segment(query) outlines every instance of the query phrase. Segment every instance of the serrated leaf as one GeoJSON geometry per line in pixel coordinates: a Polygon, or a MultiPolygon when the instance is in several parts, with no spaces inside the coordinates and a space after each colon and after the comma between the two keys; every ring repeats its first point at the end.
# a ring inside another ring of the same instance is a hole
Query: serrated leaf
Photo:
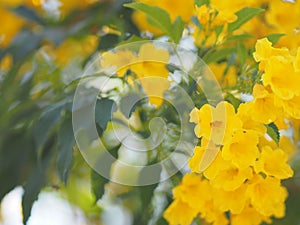
{"type": "Polygon", "coordinates": [[[258,8],[252,8],[246,7],[236,12],[237,17],[238,17],[236,21],[233,22],[228,24],[228,33],[230,33],[236,30],[246,23],[247,22],[257,15],[258,15],[264,11],[264,9],[258,8]]]}
{"type": "Polygon", "coordinates": [[[95,110],[95,119],[102,129],[103,130],[105,130],[107,125],[108,121],[110,121],[112,117],[112,115],[117,109],[115,102],[112,100],[107,98],[104,98],[97,100],[95,110]]]}
{"type": "Polygon", "coordinates": [[[281,34],[280,33],[276,34],[270,34],[266,36],[265,37],[273,44],[271,45],[275,45],[279,40],[282,36],[285,36],[285,34],[281,34]]]}
{"type": "Polygon", "coordinates": [[[277,145],[279,145],[280,138],[280,134],[278,128],[274,123],[269,123],[271,124],[265,125],[267,129],[267,134],[274,140],[277,145]]]}
{"type": "Polygon", "coordinates": [[[57,146],[58,150],[57,163],[57,168],[58,174],[61,180],[66,184],[68,180],[73,161],[73,147],[75,143],[75,138],[73,132],[72,123],[72,119],[68,117],[61,125],[57,135],[57,146]]]}
{"type": "Polygon", "coordinates": [[[207,54],[203,57],[203,60],[208,64],[213,62],[217,62],[228,57],[228,56],[236,51],[236,48],[232,47],[228,47],[230,48],[225,48],[218,50],[215,51],[207,54]]]}

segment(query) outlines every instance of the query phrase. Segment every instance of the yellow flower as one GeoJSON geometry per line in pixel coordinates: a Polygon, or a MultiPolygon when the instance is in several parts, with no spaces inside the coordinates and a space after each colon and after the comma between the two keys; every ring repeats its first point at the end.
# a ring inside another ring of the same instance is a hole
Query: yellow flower
{"type": "Polygon", "coordinates": [[[215,145],[213,142],[209,142],[204,139],[203,138],[201,142],[201,146],[196,146],[194,150],[194,154],[189,160],[189,166],[193,172],[200,173],[204,171],[204,175],[208,178],[216,177],[215,176],[221,168],[222,170],[225,163],[222,159],[220,153],[219,154],[220,147],[215,145]],[[207,162],[212,164],[208,165],[204,160],[203,162],[203,157],[205,152],[208,152],[209,155],[211,151],[213,163],[211,163],[211,160],[207,160],[207,162]]]}
{"type": "Polygon", "coordinates": [[[168,222],[168,224],[173,225],[179,225],[177,224],[184,225],[190,225],[191,223],[198,213],[197,209],[190,207],[190,205],[185,202],[183,202],[180,200],[174,200],[168,208],[164,213],[164,217],[168,222]]]}
{"type": "Polygon", "coordinates": [[[206,207],[205,201],[210,201],[212,197],[209,193],[209,187],[208,182],[201,179],[201,177],[194,174],[186,174],[183,179],[180,185],[174,189],[174,201],[165,212],[164,216],[168,221],[171,224],[189,225],[197,214],[198,214],[199,210],[206,207]]]}
{"type": "Polygon", "coordinates": [[[115,53],[111,52],[107,52],[102,55],[101,65],[105,68],[110,67],[114,67],[119,77],[124,76],[129,69],[136,74],[137,78],[136,82],[140,82],[143,87],[144,91],[149,97],[149,102],[154,105],[159,106],[162,104],[164,91],[168,89],[170,85],[170,83],[167,78],[168,78],[169,72],[166,66],[169,60],[169,54],[166,50],[157,48],[151,43],[146,43],[141,46],[137,55],[132,52],[128,50],[119,50],[115,53]]]}
{"type": "Polygon", "coordinates": [[[0,6],[0,19],[3,21],[0,27],[0,47],[6,47],[10,44],[12,40],[15,36],[20,30],[24,24],[25,22],[23,19],[1,5],[0,6]]]}
{"type": "Polygon", "coordinates": [[[204,219],[207,223],[217,225],[228,225],[228,220],[225,215],[224,212],[220,211],[218,207],[215,205],[213,200],[209,201],[207,201],[204,208],[201,210],[200,217],[204,219]]]}
{"type": "Polygon", "coordinates": [[[228,163],[228,166],[219,172],[214,179],[211,180],[211,184],[213,187],[222,189],[225,191],[233,191],[240,187],[247,180],[251,178],[253,173],[251,168],[249,167],[243,168],[241,169],[235,166],[228,163]]]}
{"type": "Polygon", "coordinates": [[[285,206],[284,202],[287,197],[287,192],[285,188],[280,185],[280,180],[272,177],[268,177],[264,178],[257,174],[250,182],[249,186],[247,190],[247,195],[249,196],[252,205],[256,211],[263,215],[268,217],[273,216],[280,218],[284,216],[285,212],[285,206]]]}
{"type": "Polygon", "coordinates": [[[263,123],[268,124],[275,121],[277,118],[281,113],[281,111],[275,106],[274,101],[274,95],[273,93],[269,93],[266,88],[262,85],[258,84],[256,84],[253,89],[254,102],[253,100],[251,103],[251,108],[250,112],[253,119],[254,120],[263,123]]]}
{"type": "Polygon", "coordinates": [[[265,134],[267,130],[265,126],[261,123],[257,121],[253,120],[252,113],[253,115],[253,103],[251,102],[246,102],[248,103],[243,103],[239,105],[238,111],[237,115],[243,123],[243,127],[241,128],[248,130],[256,131],[258,134],[263,135],[265,134]]]}
{"type": "Polygon", "coordinates": [[[199,121],[195,128],[195,134],[199,137],[203,137],[206,139],[211,141],[217,145],[221,145],[228,142],[233,131],[242,127],[242,123],[239,118],[236,117],[235,110],[231,104],[227,102],[220,102],[215,108],[207,104],[201,107],[201,108],[198,112],[197,119],[195,119],[195,110],[192,114],[192,121],[199,121]]]}
{"type": "Polygon", "coordinates": [[[280,57],[271,57],[269,58],[265,68],[265,72],[262,77],[264,85],[269,85],[276,96],[283,100],[288,100],[293,98],[296,96],[300,95],[300,90],[299,86],[300,82],[300,73],[295,72],[294,69],[293,64],[291,60],[287,58],[279,56],[280,57]]]}
{"type": "Polygon", "coordinates": [[[296,144],[289,137],[281,135],[279,145],[280,148],[290,157],[294,156],[296,154],[297,148],[296,144]]]}
{"type": "Polygon", "coordinates": [[[272,43],[266,38],[262,38],[264,39],[261,39],[256,42],[255,49],[256,50],[253,54],[254,58],[257,62],[260,62],[259,66],[260,70],[264,70],[267,62],[268,62],[269,58],[273,56],[277,56],[289,58],[290,56],[289,52],[287,48],[276,48],[272,47],[272,43]]]}
{"type": "Polygon", "coordinates": [[[213,197],[209,194],[208,190],[209,186],[207,181],[200,178],[202,177],[195,174],[186,174],[183,178],[181,184],[174,189],[173,194],[174,192],[174,197],[175,199],[179,199],[184,202],[185,202],[190,205],[190,207],[200,209],[205,206],[204,202],[209,200],[213,197]]]}
{"type": "Polygon", "coordinates": [[[300,95],[298,95],[288,100],[285,100],[280,98],[276,96],[275,101],[275,105],[279,106],[277,107],[282,107],[284,111],[289,117],[297,119],[300,119],[300,103],[299,105],[300,99],[300,95]]]}
{"type": "Polygon", "coordinates": [[[12,65],[13,61],[12,57],[10,56],[12,55],[6,55],[0,62],[0,70],[2,70],[6,71],[10,69],[12,65]]]}
{"type": "Polygon", "coordinates": [[[216,189],[214,193],[214,203],[221,211],[225,212],[230,211],[230,213],[237,214],[241,213],[247,203],[248,199],[246,195],[247,185],[243,185],[239,187],[239,188],[232,191],[225,191],[221,189],[216,189]]]}
{"type": "Polygon", "coordinates": [[[223,63],[225,62],[221,63],[213,63],[209,65],[209,67],[215,76],[217,80],[222,87],[231,87],[235,85],[237,80],[237,73],[234,67],[232,66],[231,66],[227,68],[227,63],[223,63]]]}
{"type": "Polygon", "coordinates": [[[119,77],[120,77],[124,76],[129,67],[132,63],[137,61],[137,57],[132,51],[128,50],[120,50],[115,53],[111,52],[106,52],[102,54],[101,65],[101,66],[105,68],[110,67],[115,67],[115,71],[116,70],[119,77]]]}
{"type": "Polygon", "coordinates": [[[222,10],[218,11],[218,13],[214,20],[212,24],[214,26],[222,26],[235,21],[237,20],[237,17],[234,12],[231,11],[233,10],[228,10],[228,9],[226,10],[222,10]]]}
{"type": "Polygon", "coordinates": [[[231,160],[233,164],[237,166],[239,168],[246,168],[246,167],[254,165],[255,161],[259,155],[259,151],[257,146],[259,139],[256,131],[238,129],[240,130],[237,130],[232,133],[232,137],[229,143],[225,145],[222,149],[222,157],[226,160],[231,160]]]}
{"type": "Polygon", "coordinates": [[[295,72],[298,72],[296,73],[300,72],[300,47],[297,48],[297,53],[293,63],[294,68],[295,72]]]}
{"type": "Polygon", "coordinates": [[[206,4],[203,5],[199,7],[196,7],[195,12],[196,15],[200,24],[205,25],[209,22],[212,11],[206,4]]]}
{"type": "Polygon", "coordinates": [[[288,156],[284,151],[278,148],[273,150],[270,146],[264,146],[262,149],[261,156],[260,156],[258,161],[256,161],[254,168],[256,173],[260,173],[261,172],[269,176],[272,176],[279,179],[285,179],[289,178],[293,176],[293,171],[289,165],[287,164],[288,156]]]}
{"type": "Polygon", "coordinates": [[[231,225],[259,225],[264,221],[268,223],[271,223],[270,219],[261,215],[260,213],[253,208],[251,207],[245,207],[243,211],[241,213],[235,214],[231,214],[231,225]]]}
{"type": "Polygon", "coordinates": [[[78,58],[86,57],[90,54],[96,49],[98,42],[98,37],[96,36],[90,35],[80,40],[73,39],[71,38],[67,39],[60,45],[56,48],[51,47],[47,46],[45,47],[48,47],[48,51],[52,54],[55,59],[55,60],[59,67],[67,66],[73,59],[78,58]]]}

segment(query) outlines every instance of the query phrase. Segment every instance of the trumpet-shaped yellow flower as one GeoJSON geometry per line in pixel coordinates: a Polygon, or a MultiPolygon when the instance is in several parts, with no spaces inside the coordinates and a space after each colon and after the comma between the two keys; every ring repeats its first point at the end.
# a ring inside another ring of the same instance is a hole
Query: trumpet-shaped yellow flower
{"type": "Polygon", "coordinates": [[[259,66],[260,70],[264,70],[269,59],[273,56],[277,56],[286,58],[290,58],[290,56],[289,52],[287,48],[276,48],[272,47],[272,43],[266,38],[264,38],[257,41],[255,47],[256,51],[253,53],[254,59],[258,62],[260,62],[259,66]]]}
{"type": "Polygon", "coordinates": [[[267,89],[262,85],[258,84],[257,83],[254,87],[253,91],[254,101],[253,101],[248,104],[251,104],[251,109],[249,113],[251,113],[251,117],[256,121],[263,123],[268,124],[275,121],[282,113],[279,108],[275,106],[274,99],[274,95],[273,93],[269,93],[267,89]]]}
{"type": "Polygon", "coordinates": [[[235,110],[231,104],[227,102],[220,102],[215,108],[207,104],[201,107],[201,109],[192,111],[190,121],[199,121],[195,128],[195,134],[199,137],[203,137],[206,139],[211,141],[217,145],[221,145],[229,141],[230,138],[233,131],[242,127],[242,123],[239,118],[236,117],[235,110]]]}
{"type": "Polygon", "coordinates": [[[285,188],[280,185],[280,180],[272,177],[268,177],[264,178],[260,175],[256,175],[250,182],[249,186],[247,190],[247,195],[251,199],[251,204],[254,208],[257,211],[264,216],[274,216],[280,218],[284,216],[285,212],[285,206],[284,202],[287,197],[287,192],[285,188]]]}
{"type": "Polygon", "coordinates": [[[247,225],[258,225],[262,223],[263,222],[271,223],[270,219],[267,219],[269,218],[262,215],[252,207],[246,206],[241,213],[231,215],[231,224],[234,225],[242,225],[240,224],[247,225]]]}
{"type": "Polygon", "coordinates": [[[166,66],[169,61],[169,54],[166,50],[157,48],[151,43],[144,43],[140,48],[138,54],[136,54],[131,51],[127,50],[118,50],[114,53],[112,52],[107,52],[102,55],[101,65],[105,68],[110,67],[114,68],[119,77],[124,76],[128,70],[130,70],[135,73],[137,77],[136,81],[141,83],[143,87],[144,91],[149,97],[150,103],[160,107],[163,101],[163,95],[164,91],[168,89],[170,85],[170,83],[167,78],[168,78],[169,72],[166,66]]]}
{"type": "Polygon", "coordinates": [[[23,19],[1,5],[0,6],[0,17],[3,22],[2,23],[0,27],[0,47],[6,47],[10,44],[12,40],[15,36],[20,30],[24,24],[25,22],[23,19]]]}
{"type": "Polygon", "coordinates": [[[241,169],[233,165],[228,164],[227,168],[225,168],[218,173],[214,179],[211,179],[211,185],[216,188],[222,189],[225,191],[233,191],[241,187],[244,182],[249,179],[252,178],[253,172],[251,168],[249,167],[243,168],[241,169]]]}
{"type": "Polygon", "coordinates": [[[166,219],[169,223],[171,225],[179,225],[177,224],[184,225],[190,225],[195,217],[197,216],[198,212],[196,208],[193,208],[188,204],[187,203],[180,200],[174,200],[168,208],[164,213],[165,220],[166,219]]]}
{"type": "Polygon", "coordinates": [[[249,166],[253,166],[255,162],[259,155],[259,151],[257,146],[259,139],[258,133],[250,130],[246,130],[240,129],[233,132],[230,142],[223,147],[222,152],[222,157],[226,160],[231,160],[233,164],[237,166],[239,168],[245,168],[249,166]]]}
{"type": "Polygon", "coordinates": [[[290,59],[279,56],[277,57],[270,57],[267,64],[265,68],[265,72],[262,77],[264,85],[270,85],[272,90],[280,99],[287,100],[294,98],[296,96],[300,95],[300,90],[299,86],[300,82],[300,73],[295,72],[293,64],[290,59]]]}
{"type": "Polygon", "coordinates": [[[282,150],[277,148],[273,150],[270,146],[265,146],[262,148],[261,157],[260,155],[258,162],[257,160],[254,167],[256,173],[260,173],[261,172],[265,174],[265,175],[272,176],[279,179],[285,179],[289,178],[293,176],[293,171],[289,165],[287,163],[288,159],[288,155],[282,150]]]}
{"type": "Polygon", "coordinates": [[[243,185],[239,187],[239,188],[232,191],[225,191],[221,189],[215,189],[214,194],[214,203],[221,211],[225,212],[229,211],[234,214],[238,214],[242,212],[248,202],[247,201],[248,199],[246,194],[247,186],[248,185],[243,185]]]}
{"type": "Polygon", "coordinates": [[[253,120],[253,103],[251,102],[246,102],[248,103],[243,103],[239,105],[237,116],[239,117],[242,122],[243,120],[243,129],[255,131],[261,136],[265,134],[267,130],[265,126],[261,123],[255,120],[253,120]]]}

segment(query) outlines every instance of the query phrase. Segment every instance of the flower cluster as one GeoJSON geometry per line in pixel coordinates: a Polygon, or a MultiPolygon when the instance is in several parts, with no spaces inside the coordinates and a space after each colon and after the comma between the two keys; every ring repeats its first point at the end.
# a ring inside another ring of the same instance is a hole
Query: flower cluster
{"type": "MultiPolygon", "coordinates": [[[[281,180],[293,177],[293,171],[287,163],[289,154],[280,143],[279,147],[273,142],[267,139],[266,129],[264,125],[265,115],[261,114],[262,118],[257,119],[257,115],[248,112],[254,112],[259,107],[256,99],[248,103],[241,104],[236,113],[233,106],[227,102],[221,102],[215,107],[206,104],[199,109],[195,108],[191,113],[190,121],[196,123],[195,132],[196,136],[201,139],[201,144],[195,148],[193,157],[189,160],[189,166],[194,174],[187,174],[180,185],[174,189],[174,201],[165,213],[165,218],[172,224],[179,224],[188,225],[198,215],[209,223],[218,224],[241,224],[259,224],[263,221],[270,222],[271,217],[283,217],[285,213],[285,206],[284,202],[287,196],[287,191],[281,184],[281,180]],[[184,212],[188,212],[188,217],[184,212]]],[[[259,92],[262,87],[257,84],[254,91],[259,92]]]]}

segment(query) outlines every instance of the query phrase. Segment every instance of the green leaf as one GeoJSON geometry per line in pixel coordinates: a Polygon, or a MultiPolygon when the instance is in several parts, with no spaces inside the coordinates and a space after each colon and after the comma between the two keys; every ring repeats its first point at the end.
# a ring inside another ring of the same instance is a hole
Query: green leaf
{"type": "Polygon", "coordinates": [[[146,4],[139,2],[136,2],[132,3],[124,4],[125,7],[131,8],[143,12],[147,15],[149,23],[154,26],[158,28],[167,34],[169,34],[172,27],[170,17],[168,13],[164,10],[158,7],[154,6],[150,6],[146,4]]]}
{"type": "Polygon", "coordinates": [[[100,199],[103,195],[105,190],[105,185],[109,180],[104,177],[100,175],[96,172],[93,170],[91,173],[91,181],[92,193],[94,193],[96,200],[96,201],[100,199]]]}
{"type": "Polygon", "coordinates": [[[248,50],[244,44],[240,42],[238,42],[237,47],[237,54],[241,65],[242,67],[245,63],[248,55],[248,50]]]}
{"type": "MultiPolygon", "coordinates": [[[[142,204],[142,209],[144,209],[143,219],[144,221],[148,221],[152,214],[151,213],[151,205],[152,207],[151,201],[154,195],[154,192],[156,188],[158,185],[158,183],[139,187],[140,193],[140,197],[142,204]]],[[[151,171],[150,172],[149,167],[144,167],[146,168],[142,169],[139,175],[139,179],[138,183],[145,183],[150,176],[155,178],[158,182],[160,179],[160,175],[162,170],[161,166],[160,166],[156,168],[156,171],[151,171]]]]}
{"type": "Polygon", "coordinates": [[[25,6],[22,5],[12,10],[14,11],[14,12],[23,17],[34,22],[38,23],[42,25],[44,25],[46,24],[42,17],[41,17],[33,10],[25,6]]]}
{"type": "Polygon", "coordinates": [[[131,114],[135,111],[139,104],[141,99],[144,97],[136,93],[130,93],[125,96],[121,98],[120,103],[120,109],[123,114],[126,118],[130,118],[131,114]]]}
{"type": "Polygon", "coordinates": [[[57,145],[58,151],[57,162],[57,166],[58,174],[61,180],[66,184],[68,180],[73,161],[73,147],[75,143],[75,138],[73,132],[72,123],[72,119],[73,118],[69,117],[62,123],[58,132],[57,137],[57,145]]]}
{"type": "Polygon", "coordinates": [[[257,8],[252,8],[246,7],[236,12],[237,17],[238,17],[236,21],[233,22],[228,24],[228,33],[230,33],[238,29],[239,28],[251,19],[257,15],[263,12],[264,10],[265,9],[257,8]]]}
{"type": "Polygon", "coordinates": [[[273,44],[271,45],[275,45],[279,40],[282,36],[285,36],[285,34],[275,33],[277,34],[270,34],[266,36],[265,37],[273,44]]]}
{"type": "Polygon", "coordinates": [[[61,113],[63,109],[65,103],[60,102],[53,105],[45,109],[45,110],[41,115],[37,121],[33,129],[32,133],[33,137],[38,153],[38,157],[40,157],[42,153],[42,149],[48,139],[53,131],[53,130],[58,123],[58,122],[61,118],[61,113]]]}
{"type": "Polygon", "coordinates": [[[205,4],[208,5],[210,4],[210,0],[195,0],[194,2],[196,6],[200,7],[201,6],[205,4]]]}
{"type": "Polygon", "coordinates": [[[184,21],[180,18],[182,17],[176,17],[176,18],[172,26],[173,37],[175,42],[175,43],[179,43],[180,39],[181,39],[182,35],[185,25],[184,21]]]}
{"type": "Polygon", "coordinates": [[[227,94],[226,92],[226,95],[225,100],[231,103],[234,107],[237,112],[237,110],[241,102],[240,99],[237,98],[232,94],[228,92],[227,94]]]}
{"type": "Polygon", "coordinates": [[[234,35],[228,38],[226,38],[228,39],[224,42],[227,43],[234,41],[239,41],[248,39],[253,38],[255,37],[249,34],[245,33],[245,34],[238,35],[234,35]]]}
{"type": "Polygon", "coordinates": [[[280,138],[280,134],[278,128],[274,123],[269,123],[271,124],[265,125],[267,129],[267,134],[274,140],[277,145],[279,145],[280,138]]]}
{"type": "Polygon", "coordinates": [[[177,17],[173,24],[172,25],[170,17],[168,13],[168,12],[158,7],[154,6],[150,6],[146,4],[139,2],[132,2],[134,3],[130,3],[124,4],[124,6],[130,8],[141,11],[147,15],[147,19],[150,24],[156,27],[162,31],[167,35],[176,43],[178,43],[181,37],[183,29],[185,24],[184,23],[180,17],[177,17]]]}
{"type": "Polygon", "coordinates": [[[228,57],[228,56],[236,51],[236,48],[232,47],[228,47],[230,48],[225,48],[218,50],[213,51],[215,52],[207,53],[203,58],[203,60],[208,64],[213,62],[217,62],[228,57]]]}
{"type": "Polygon", "coordinates": [[[222,31],[224,27],[225,26],[217,26],[216,28],[215,26],[216,37],[218,38],[222,31]]]}
{"type": "Polygon", "coordinates": [[[52,156],[52,154],[46,156],[41,163],[32,171],[34,171],[26,183],[24,187],[25,192],[24,193],[22,202],[23,214],[23,219],[24,223],[27,221],[30,215],[31,209],[34,202],[37,198],[41,190],[44,186],[46,182],[47,176],[47,169],[51,160],[52,156]]]}
{"type": "Polygon", "coordinates": [[[114,46],[118,44],[119,38],[119,36],[115,34],[108,34],[106,35],[101,37],[99,42],[98,47],[97,49],[100,50],[107,50],[114,47],[114,46]]]}
{"type": "Polygon", "coordinates": [[[95,119],[102,129],[103,130],[105,130],[107,125],[108,121],[110,121],[112,117],[112,115],[117,109],[115,102],[112,100],[107,98],[103,98],[98,100],[97,101],[95,109],[95,119]]]}

